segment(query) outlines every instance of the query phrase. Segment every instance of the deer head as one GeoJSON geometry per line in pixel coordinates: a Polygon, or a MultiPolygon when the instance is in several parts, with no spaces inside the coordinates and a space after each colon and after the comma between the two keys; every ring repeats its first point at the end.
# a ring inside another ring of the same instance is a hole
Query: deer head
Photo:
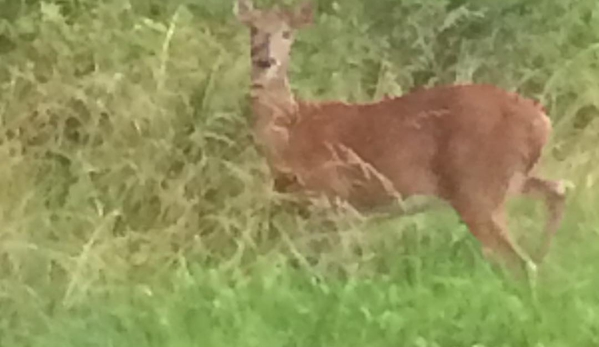
{"type": "Polygon", "coordinates": [[[237,0],[235,11],[239,21],[250,28],[251,38],[252,85],[256,88],[263,88],[275,86],[279,83],[284,83],[289,63],[291,46],[294,40],[294,30],[312,23],[313,11],[310,3],[305,3],[293,9],[284,9],[277,7],[267,10],[254,9],[251,0],[237,0]]]}

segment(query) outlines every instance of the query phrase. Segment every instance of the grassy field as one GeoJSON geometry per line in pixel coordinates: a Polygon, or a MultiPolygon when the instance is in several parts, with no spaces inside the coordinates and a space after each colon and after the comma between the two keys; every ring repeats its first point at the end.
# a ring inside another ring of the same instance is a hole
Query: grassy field
{"type": "MultiPolygon", "coordinates": [[[[294,51],[291,75],[294,91],[304,98],[360,101],[401,94],[420,86],[469,81],[491,83],[542,100],[556,126],[540,170],[548,177],[567,179],[576,185],[569,194],[566,218],[546,263],[540,268],[537,282],[518,281],[489,265],[481,256],[478,244],[451,210],[437,210],[419,215],[382,221],[331,212],[314,206],[310,218],[303,218],[285,199],[271,192],[265,164],[252,145],[247,126],[250,116],[246,99],[249,72],[248,33],[232,15],[232,0],[60,0],[34,1],[0,0],[0,347],[41,346],[412,346],[416,347],[475,346],[598,346],[599,342],[599,174],[597,145],[599,93],[599,8],[594,0],[529,1],[407,0],[318,0],[317,24],[300,33],[294,51]]],[[[541,205],[519,199],[510,205],[512,231],[528,249],[535,249],[544,217],[541,205]]]]}

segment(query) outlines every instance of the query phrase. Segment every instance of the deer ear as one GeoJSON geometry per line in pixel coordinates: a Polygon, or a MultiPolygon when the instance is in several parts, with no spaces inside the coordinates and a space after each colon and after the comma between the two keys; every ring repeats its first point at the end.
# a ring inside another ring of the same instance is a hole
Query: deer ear
{"type": "Polygon", "coordinates": [[[308,2],[305,2],[290,13],[290,23],[292,27],[297,28],[303,27],[312,24],[314,19],[314,9],[312,3],[308,2]]]}
{"type": "Polygon", "coordinates": [[[251,21],[254,16],[255,11],[253,5],[252,0],[237,0],[235,3],[233,12],[241,23],[247,24],[251,21]]]}

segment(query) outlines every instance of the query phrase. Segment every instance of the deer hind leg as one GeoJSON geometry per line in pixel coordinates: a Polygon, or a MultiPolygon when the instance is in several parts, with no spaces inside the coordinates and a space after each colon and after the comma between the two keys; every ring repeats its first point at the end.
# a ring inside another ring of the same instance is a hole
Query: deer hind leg
{"type": "Polygon", "coordinates": [[[557,231],[560,226],[564,214],[566,191],[565,183],[561,181],[554,181],[532,176],[526,178],[522,189],[522,193],[530,196],[543,198],[548,211],[547,219],[544,231],[544,238],[541,244],[540,250],[536,257],[539,263],[543,260],[549,251],[552,240],[557,231]]]}
{"type": "Polygon", "coordinates": [[[495,204],[489,204],[475,197],[452,202],[452,204],[473,235],[478,239],[481,244],[483,254],[488,260],[505,262],[510,266],[514,266],[521,270],[526,270],[527,266],[534,265],[529,256],[518,247],[513,241],[506,226],[505,210],[503,201],[495,204]]]}

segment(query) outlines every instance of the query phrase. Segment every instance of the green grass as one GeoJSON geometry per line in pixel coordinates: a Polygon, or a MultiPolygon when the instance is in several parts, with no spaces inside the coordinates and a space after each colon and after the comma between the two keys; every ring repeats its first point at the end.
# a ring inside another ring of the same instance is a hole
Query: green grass
{"type": "MultiPolygon", "coordinates": [[[[422,215],[379,221],[313,207],[308,219],[271,190],[265,163],[253,147],[247,126],[251,116],[246,99],[249,71],[247,30],[234,20],[231,2],[218,0],[173,1],[113,0],[0,1],[0,321],[0,346],[397,346],[594,346],[599,344],[599,187],[599,150],[597,146],[599,78],[596,65],[599,37],[596,1],[404,1],[318,0],[317,24],[299,34],[291,70],[293,89],[302,97],[318,99],[371,100],[386,94],[397,95],[423,85],[469,81],[491,83],[543,100],[556,127],[540,169],[547,177],[568,179],[577,186],[569,193],[566,218],[536,283],[518,280],[489,265],[481,256],[478,244],[450,210],[435,210],[422,215]]],[[[521,199],[510,204],[512,231],[530,251],[538,244],[544,214],[539,205],[521,199]]]]}
{"type": "Polygon", "coordinates": [[[39,330],[33,337],[27,325],[11,333],[3,345],[15,345],[25,340],[36,346],[123,346],[132,345],[155,346],[277,346],[286,345],[309,346],[455,346],[547,346],[594,345],[599,341],[596,306],[599,302],[596,290],[598,283],[592,263],[577,268],[576,275],[553,272],[549,281],[543,281],[544,286],[534,293],[525,287],[507,283],[496,276],[486,266],[478,264],[466,265],[461,259],[442,254],[434,258],[424,258],[387,273],[353,277],[348,279],[319,278],[283,265],[278,257],[264,258],[247,272],[210,270],[180,262],[170,274],[160,273],[146,283],[131,283],[107,286],[96,295],[72,306],[55,308],[51,320],[43,313],[32,314],[31,322],[39,321],[39,330]]]}

